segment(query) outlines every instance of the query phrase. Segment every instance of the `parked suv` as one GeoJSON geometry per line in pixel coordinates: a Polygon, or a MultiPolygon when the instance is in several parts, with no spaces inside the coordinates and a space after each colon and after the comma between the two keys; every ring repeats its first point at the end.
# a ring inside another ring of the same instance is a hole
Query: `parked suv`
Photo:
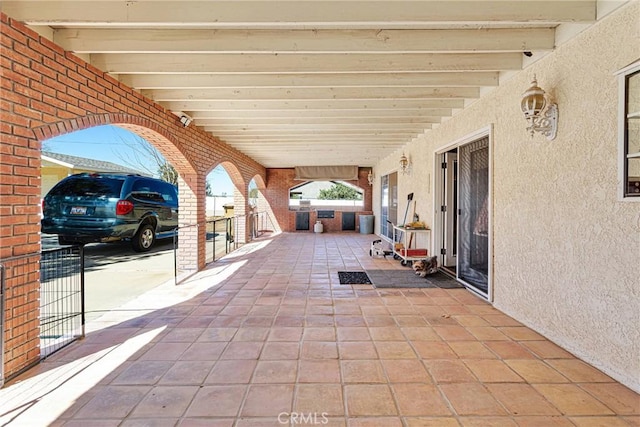
{"type": "Polygon", "coordinates": [[[137,175],[110,173],[82,173],[69,176],[55,185],[43,199],[42,233],[57,234],[59,244],[84,244],[92,242],[110,242],[129,239],[134,250],[138,252],[148,251],[157,239],[172,236],[178,224],[178,205],[177,190],[175,186],[162,180],[137,175]]]}

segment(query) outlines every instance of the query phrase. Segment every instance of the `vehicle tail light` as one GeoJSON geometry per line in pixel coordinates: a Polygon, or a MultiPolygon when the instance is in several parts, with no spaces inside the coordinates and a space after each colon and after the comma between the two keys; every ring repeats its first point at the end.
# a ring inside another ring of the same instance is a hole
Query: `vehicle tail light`
{"type": "Polygon", "coordinates": [[[125,215],[133,211],[134,207],[133,203],[129,201],[125,200],[119,200],[116,205],[116,215],[125,215]]]}

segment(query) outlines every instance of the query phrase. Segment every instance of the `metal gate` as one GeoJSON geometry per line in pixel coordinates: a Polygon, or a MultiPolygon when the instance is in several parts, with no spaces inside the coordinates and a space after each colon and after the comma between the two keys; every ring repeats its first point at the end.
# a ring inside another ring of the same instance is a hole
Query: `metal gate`
{"type": "Polygon", "coordinates": [[[40,281],[40,339],[41,359],[48,356],[79,338],[84,337],[85,333],[84,262],[84,253],[81,245],[42,251],[40,281]]]}

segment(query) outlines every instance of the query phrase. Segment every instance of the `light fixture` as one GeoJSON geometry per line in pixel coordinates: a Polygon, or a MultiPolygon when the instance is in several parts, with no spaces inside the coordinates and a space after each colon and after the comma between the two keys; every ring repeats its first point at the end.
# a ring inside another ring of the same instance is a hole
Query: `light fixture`
{"type": "Polygon", "coordinates": [[[369,185],[372,186],[374,181],[374,176],[372,172],[372,169],[370,169],[367,176],[367,180],[369,185]]]}
{"type": "Polygon", "coordinates": [[[185,127],[190,126],[188,125],[192,122],[192,118],[187,115],[183,113],[180,116],[180,121],[183,125],[185,127]]]}
{"type": "Polygon", "coordinates": [[[549,104],[544,90],[538,87],[536,77],[534,75],[531,85],[522,95],[521,106],[522,111],[529,125],[527,128],[533,138],[534,132],[540,132],[549,140],[553,140],[556,136],[557,132],[558,110],[557,103],[549,104]]]}
{"type": "Polygon", "coordinates": [[[403,174],[408,174],[410,171],[410,164],[409,159],[405,156],[404,152],[400,159],[400,169],[403,174]]]}

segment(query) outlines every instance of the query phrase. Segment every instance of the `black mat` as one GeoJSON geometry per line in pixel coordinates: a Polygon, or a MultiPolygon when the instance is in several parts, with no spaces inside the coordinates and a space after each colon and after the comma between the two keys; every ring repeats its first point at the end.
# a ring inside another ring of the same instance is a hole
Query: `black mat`
{"type": "Polygon", "coordinates": [[[411,269],[405,270],[366,270],[375,288],[439,288],[450,289],[463,287],[459,282],[440,272],[429,275],[423,278],[419,276],[411,269]]]}
{"type": "Polygon", "coordinates": [[[368,276],[366,272],[358,271],[360,272],[349,272],[339,271],[338,274],[340,284],[372,284],[372,283],[368,276]]]}

